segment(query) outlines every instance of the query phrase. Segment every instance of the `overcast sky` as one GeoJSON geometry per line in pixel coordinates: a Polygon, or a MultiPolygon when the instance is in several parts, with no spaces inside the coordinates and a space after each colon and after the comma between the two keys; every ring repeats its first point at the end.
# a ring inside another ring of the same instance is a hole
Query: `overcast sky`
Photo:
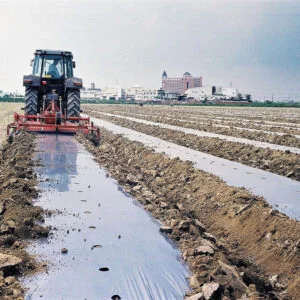
{"type": "Polygon", "coordinates": [[[86,87],[95,81],[96,87],[112,86],[118,82],[122,87],[129,87],[135,84],[153,88],[160,88],[162,71],[166,70],[169,76],[180,77],[186,70],[195,76],[203,76],[204,85],[210,84],[228,86],[232,86],[261,98],[271,98],[273,92],[275,100],[283,96],[300,101],[300,1],[256,1],[252,0],[226,1],[192,1],[186,0],[182,1],[170,0],[135,1],[123,0],[115,1],[69,0],[27,1],[0,0],[0,90],[11,91],[23,91],[22,76],[30,73],[30,64],[35,49],[41,48],[69,50],[73,52],[77,65],[75,75],[82,78],[86,87]]]}

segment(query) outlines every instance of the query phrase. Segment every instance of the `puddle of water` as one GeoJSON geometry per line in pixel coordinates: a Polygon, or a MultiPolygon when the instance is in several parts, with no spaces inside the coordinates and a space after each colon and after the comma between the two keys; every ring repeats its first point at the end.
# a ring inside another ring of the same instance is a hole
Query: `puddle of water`
{"type": "Polygon", "coordinates": [[[187,267],[181,262],[180,253],[159,231],[159,225],[140,207],[134,204],[134,200],[118,190],[118,185],[101,170],[90,154],[70,136],[43,135],[39,137],[38,148],[47,151],[36,153],[36,159],[41,159],[43,166],[36,170],[39,174],[40,186],[42,193],[36,204],[46,209],[57,210],[62,212],[45,218],[45,226],[49,225],[56,228],[52,233],[51,237],[44,241],[32,244],[29,248],[29,252],[49,262],[49,271],[32,276],[23,279],[23,283],[27,290],[25,299],[69,299],[110,299],[114,295],[118,295],[123,299],[182,299],[189,288],[186,278],[189,274],[187,267]],[[45,183],[44,178],[52,179],[45,183]],[[78,193],[78,187],[82,192],[78,193]]]}
{"type": "Polygon", "coordinates": [[[101,126],[115,133],[122,134],[127,138],[134,141],[138,141],[151,148],[156,147],[155,152],[164,152],[172,158],[178,157],[185,161],[192,161],[195,167],[218,176],[222,178],[227,184],[238,187],[244,187],[249,190],[255,195],[262,196],[272,205],[282,212],[293,218],[300,220],[300,207],[299,203],[300,199],[299,194],[300,186],[300,182],[275,174],[255,168],[249,167],[239,163],[223,159],[182,146],[154,137],[131,130],[100,119],[91,118],[96,125],[101,126]],[[213,165],[210,161],[214,161],[213,165]]]}

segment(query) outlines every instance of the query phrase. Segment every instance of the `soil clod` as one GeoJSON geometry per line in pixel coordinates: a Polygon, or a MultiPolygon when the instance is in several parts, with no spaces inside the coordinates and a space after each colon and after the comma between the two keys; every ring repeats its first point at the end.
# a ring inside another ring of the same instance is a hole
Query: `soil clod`
{"type": "Polygon", "coordinates": [[[61,251],[62,254],[67,254],[68,253],[68,249],[66,248],[62,248],[61,251]]]}
{"type": "Polygon", "coordinates": [[[91,247],[91,251],[92,250],[96,248],[102,248],[102,246],[100,245],[94,245],[91,247]]]}

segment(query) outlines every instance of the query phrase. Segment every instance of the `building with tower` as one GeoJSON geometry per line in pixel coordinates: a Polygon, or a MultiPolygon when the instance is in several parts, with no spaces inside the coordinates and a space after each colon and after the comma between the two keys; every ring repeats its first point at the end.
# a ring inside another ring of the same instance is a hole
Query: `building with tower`
{"type": "Polygon", "coordinates": [[[96,88],[95,83],[91,83],[91,87],[89,88],[87,88],[83,87],[81,91],[81,99],[86,100],[96,99],[100,99],[101,91],[101,89],[100,88],[96,88]]]}
{"type": "Polygon", "coordinates": [[[162,88],[166,93],[175,94],[184,94],[187,89],[192,88],[198,87],[202,87],[202,77],[193,77],[189,72],[185,72],[182,77],[177,77],[179,78],[173,77],[168,77],[168,76],[165,70],[162,75],[162,88]]]}

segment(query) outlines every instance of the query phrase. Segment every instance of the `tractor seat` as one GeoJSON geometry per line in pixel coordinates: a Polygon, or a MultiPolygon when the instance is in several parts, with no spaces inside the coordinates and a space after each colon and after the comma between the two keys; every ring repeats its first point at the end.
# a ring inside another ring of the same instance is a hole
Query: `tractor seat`
{"type": "Polygon", "coordinates": [[[52,77],[55,78],[60,78],[61,77],[59,73],[60,72],[51,71],[46,73],[48,74],[47,75],[52,77]]]}

